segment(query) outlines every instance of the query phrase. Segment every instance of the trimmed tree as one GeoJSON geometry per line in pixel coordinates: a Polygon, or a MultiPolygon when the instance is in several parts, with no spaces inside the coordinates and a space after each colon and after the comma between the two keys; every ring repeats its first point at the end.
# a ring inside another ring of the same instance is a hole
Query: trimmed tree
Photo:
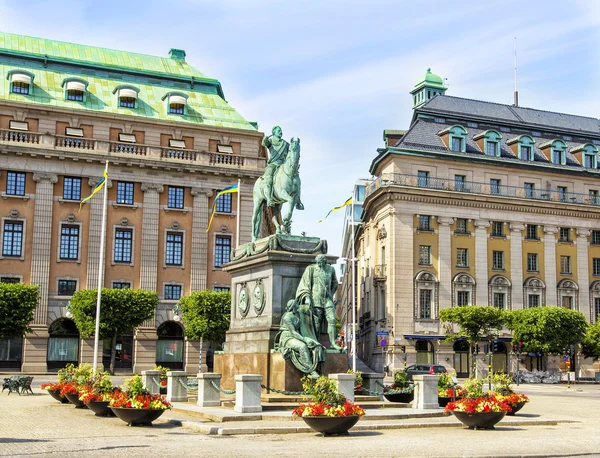
{"type": "Polygon", "coordinates": [[[567,347],[582,342],[586,335],[588,324],[584,316],[581,312],[553,306],[545,306],[543,307],[535,307],[514,311],[507,313],[507,326],[513,333],[513,343],[523,342],[524,352],[538,352],[548,354],[559,354],[567,347]]]}
{"type": "Polygon", "coordinates": [[[38,285],[26,285],[19,283],[0,283],[0,338],[21,337],[31,330],[29,325],[33,319],[38,299],[38,285]]]}
{"type": "Polygon", "coordinates": [[[596,360],[600,358],[600,321],[592,325],[589,325],[586,336],[582,342],[582,351],[583,355],[587,358],[592,358],[596,360]]]}
{"type": "MultiPolygon", "coordinates": [[[[116,350],[116,337],[136,328],[146,320],[152,318],[158,305],[158,296],[155,292],[151,292],[139,289],[115,289],[103,288],[101,292],[100,339],[111,339],[111,356],[109,372],[114,375],[114,369],[116,350]]],[[[89,338],[95,334],[95,325],[97,289],[77,291],[71,299],[69,310],[82,337],[89,338]]]]}

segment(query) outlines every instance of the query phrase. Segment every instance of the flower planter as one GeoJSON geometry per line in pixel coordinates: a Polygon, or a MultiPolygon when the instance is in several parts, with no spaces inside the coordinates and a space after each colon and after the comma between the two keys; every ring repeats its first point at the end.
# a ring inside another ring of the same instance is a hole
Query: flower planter
{"type": "Polygon", "coordinates": [[[60,395],[60,390],[56,389],[58,390],[47,390],[48,392],[53,398],[62,403],[69,403],[69,400],[65,397],[60,395]]]}
{"type": "Polygon", "coordinates": [[[125,408],[109,407],[117,417],[128,424],[128,426],[152,426],[152,421],[156,420],[164,413],[165,409],[141,409],[125,408]]]}
{"type": "Polygon", "coordinates": [[[167,387],[165,386],[160,386],[159,390],[159,394],[164,395],[168,394],[167,393],[167,387]]]}
{"type": "Polygon", "coordinates": [[[309,427],[318,432],[322,432],[324,436],[335,435],[349,435],[348,430],[356,424],[361,417],[358,415],[351,415],[349,416],[339,417],[317,416],[303,416],[301,417],[309,427]]]}
{"type": "Polygon", "coordinates": [[[413,401],[414,399],[414,391],[410,393],[401,393],[389,394],[383,393],[384,397],[390,402],[399,403],[409,403],[413,401]]]}
{"type": "Polygon", "coordinates": [[[78,393],[74,394],[67,393],[65,396],[71,404],[75,405],[76,408],[86,408],[86,406],[84,402],[79,400],[79,395],[78,393]]]}
{"type": "Polygon", "coordinates": [[[513,416],[520,410],[521,410],[526,403],[527,402],[519,402],[515,404],[510,404],[512,411],[507,413],[507,415],[513,416]]]}
{"type": "Polygon", "coordinates": [[[506,412],[482,412],[470,413],[458,411],[452,411],[456,418],[471,429],[477,430],[478,429],[493,429],[496,424],[504,418],[506,412]]]}
{"type": "Polygon", "coordinates": [[[90,401],[86,404],[89,409],[95,413],[95,416],[105,417],[110,416],[115,416],[111,409],[109,407],[109,401],[90,401]]]}
{"type": "Polygon", "coordinates": [[[449,402],[452,402],[452,398],[450,397],[444,397],[440,396],[439,395],[438,400],[439,407],[446,407],[449,402]]]}

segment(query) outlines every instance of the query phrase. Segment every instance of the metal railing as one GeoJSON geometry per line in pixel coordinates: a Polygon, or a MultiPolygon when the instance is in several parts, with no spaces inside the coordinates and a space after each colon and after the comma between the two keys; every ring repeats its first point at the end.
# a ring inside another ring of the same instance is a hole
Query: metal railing
{"type": "Polygon", "coordinates": [[[384,264],[380,265],[378,265],[374,266],[374,277],[377,278],[386,278],[387,276],[387,266],[384,264]]]}
{"type": "Polygon", "coordinates": [[[395,186],[403,186],[457,192],[480,194],[504,197],[511,197],[543,201],[562,202],[572,204],[576,204],[600,206],[600,197],[586,194],[570,192],[563,192],[556,189],[530,189],[519,187],[476,182],[456,182],[450,178],[425,177],[414,175],[394,173],[385,173],[366,186],[365,197],[370,195],[382,187],[395,186]]]}

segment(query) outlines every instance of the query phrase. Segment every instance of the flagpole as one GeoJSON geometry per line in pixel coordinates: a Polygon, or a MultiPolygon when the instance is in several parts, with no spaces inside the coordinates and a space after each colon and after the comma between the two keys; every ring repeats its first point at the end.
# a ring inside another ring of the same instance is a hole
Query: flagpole
{"type": "MultiPolygon", "coordinates": [[[[98,276],[97,298],[96,311],[95,333],[94,344],[93,369],[95,372],[97,369],[100,327],[101,294],[104,274],[105,248],[105,241],[107,218],[107,207],[108,187],[108,183],[104,183],[103,206],[103,210],[100,245],[100,254],[98,276]]],[[[109,161],[106,160],[103,178],[107,181],[109,161]]]]}
{"type": "Polygon", "coordinates": [[[241,179],[238,179],[237,201],[237,205],[236,228],[236,248],[238,248],[240,243],[240,232],[241,210],[241,179]]]}
{"type": "Polygon", "coordinates": [[[351,224],[352,228],[351,235],[352,238],[351,243],[352,256],[351,260],[352,272],[352,322],[353,320],[352,329],[352,349],[353,359],[352,357],[353,372],[356,373],[356,303],[355,298],[356,294],[355,290],[356,288],[355,281],[355,236],[354,213],[354,199],[351,204],[351,224]]]}

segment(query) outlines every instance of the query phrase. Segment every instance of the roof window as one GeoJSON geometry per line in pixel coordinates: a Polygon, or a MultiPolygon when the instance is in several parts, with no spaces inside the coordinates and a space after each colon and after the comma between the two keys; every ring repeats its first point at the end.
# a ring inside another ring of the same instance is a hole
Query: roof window
{"type": "Polygon", "coordinates": [[[86,81],[77,79],[70,79],[63,82],[63,86],[65,90],[65,99],[67,100],[81,102],[85,101],[85,94],[88,83],[86,81]]]}
{"type": "Polygon", "coordinates": [[[136,105],[137,95],[138,97],[137,91],[131,88],[121,88],[118,92],[119,106],[125,108],[129,108],[134,109],[136,105]]]}
{"type": "Polygon", "coordinates": [[[438,131],[438,135],[442,137],[442,139],[450,151],[465,152],[466,150],[466,138],[467,132],[465,128],[459,125],[455,125],[439,132],[438,131]]]}
{"type": "Polygon", "coordinates": [[[529,161],[535,161],[535,156],[534,147],[535,141],[532,136],[526,135],[520,135],[520,136],[507,140],[506,144],[508,145],[513,154],[517,157],[522,160],[529,161]]]}
{"type": "Polygon", "coordinates": [[[187,100],[188,96],[182,93],[167,93],[163,98],[163,100],[167,99],[167,113],[172,114],[185,115],[185,108],[187,104],[187,100]]]}
{"type": "Polygon", "coordinates": [[[597,162],[598,148],[594,145],[590,143],[585,143],[587,144],[580,145],[576,147],[571,150],[571,154],[576,158],[583,167],[593,169],[597,169],[597,162]]]}
{"type": "Polygon", "coordinates": [[[24,73],[14,72],[10,74],[11,90],[12,93],[16,93],[24,95],[29,95],[31,91],[31,85],[33,79],[31,75],[24,73]]]}
{"type": "Polygon", "coordinates": [[[555,139],[555,140],[547,142],[539,146],[544,153],[547,159],[554,164],[561,165],[566,165],[566,152],[567,146],[564,141],[559,139],[555,139]]]}
{"type": "Polygon", "coordinates": [[[501,153],[500,142],[502,138],[501,134],[495,130],[487,130],[483,132],[474,136],[473,138],[477,143],[480,148],[486,156],[499,157],[501,153]]]}

